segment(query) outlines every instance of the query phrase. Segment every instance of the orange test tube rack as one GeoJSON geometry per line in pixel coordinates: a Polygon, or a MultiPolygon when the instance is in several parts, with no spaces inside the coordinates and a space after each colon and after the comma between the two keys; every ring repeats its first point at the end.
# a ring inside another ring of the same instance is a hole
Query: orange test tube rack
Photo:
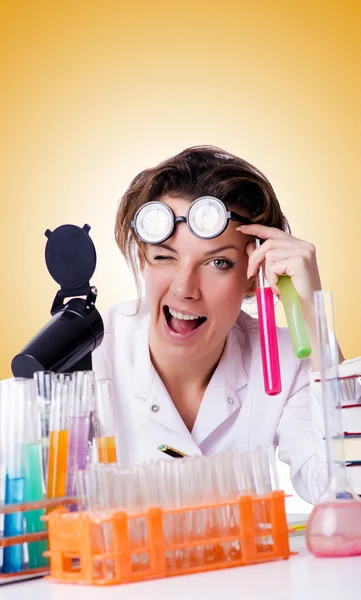
{"type": "Polygon", "coordinates": [[[59,509],[47,515],[49,538],[49,550],[46,554],[50,560],[50,581],[104,586],[165,577],[289,558],[290,552],[283,491],[275,491],[266,496],[242,496],[236,501],[171,510],[164,510],[155,507],[142,514],[132,515],[119,511],[106,514],[83,512],[69,512],[64,509],[59,509]],[[214,528],[204,531],[202,536],[189,534],[188,540],[175,538],[169,543],[165,530],[165,523],[172,528],[172,518],[177,525],[178,533],[183,531],[182,522],[201,512],[229,510],[238,513],[237,523],[229,527],[226,535],[214,528]],[[145,532],[144,540],[132,538],[131,532],[138,528],[141,521],[145,532]],[[106,531],[111,543],[105,551],[104,544],[98,542],[102,536],[101,531],[106,531]],[[256,516],[262,512],[267,515],[267,527],[260,526],[256,516]]]}
{"type": "MultiPolygon", "coordinates": [[[[18,512],[23,512],[42,509],[50,509],[69,504],[74,504],[78,498],[58,498],[53,500],[47,499],[18,504],[0,504],[0,515],[10,514],[18,512]]],[[[11,581],[22,581],[39,576],[39,577],[49,573],[51,567],[46,566],[37,568],[25,568],[20,571],[13,573],[2,573],[0,568],[0,585],[5,584],[11,581]]],[[[0,549],[19,544],[24,544],[48,539],[48,531],[41,531],[15,536],[10,536],[4,537],[0,535],[0,549]]]]}

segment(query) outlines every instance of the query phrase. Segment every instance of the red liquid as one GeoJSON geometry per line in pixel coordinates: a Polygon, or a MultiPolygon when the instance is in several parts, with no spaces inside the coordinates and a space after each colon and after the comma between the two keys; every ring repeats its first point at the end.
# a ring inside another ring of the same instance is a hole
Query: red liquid
{"type": "Polygon", "coordinates": [[[350,500],[327,502],[315,506],[308,520],[306,532],[306,541],[309,551],[314,555],[320,557],[335,557],[356,556],[361,555],[361,502],[350,500]]]}
{"type": "Polygon", "coordinates": [[[276,328],[273,293],[271,287],[263,287],[256,290],[259,321],[260,337],[262,360],[264,383],[265,392],[269,395],[275,395],[280,393],[282,389],[277,336],[276,328]]]}

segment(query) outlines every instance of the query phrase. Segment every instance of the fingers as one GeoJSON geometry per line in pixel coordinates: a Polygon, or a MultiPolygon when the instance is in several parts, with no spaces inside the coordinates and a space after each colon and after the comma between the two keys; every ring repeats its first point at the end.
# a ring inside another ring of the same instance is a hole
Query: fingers
{"type": "Polygon", "coordinates": [[[265,269],[265,276],[270,286],[275,294],[279,297],[280,295],[280,290],[278,286],[278,279],[280,275],[290,275],[290,273],[295,271],[290,266],[291,262],[289,258],[287,259],[278,261],[270,264],[266,260],[265,269]]]}
{"type": "Polygon", "coordinates": [[[255,242],[248,242],[245,248],[246,254],[250,257],[256,248],[255,242]]]}
{"type": "Polygon", "coordinates": [[[248,279],[256,276],[261,265],[264,264],[265,270],[265,274],[269,273],[271,279],[270,284],[276,280],[276,275],[288,274],[299,279],[305,277],[308,273],[312,275],[311,279],[315,281],[319,279],[316,256],[316,250],[313,244],[303,240],[299,239],[276,228],[266,226],[264,225],[254,224],[252,225],[242,225],[236,228],[244,234],[251,235],[265,240],[260,247],[256,248],[254,243],[249,242],[246,246],[246,252],[249,258],[247,274],[248,279]],[[273,268],[272,265],[278,265],[273,268]]]}
{"type": "Polygon", "coordinates": [[[288,234],[280,229],[259,224],[254,224],[250,225],[241,225],[235,229],[240,231],[246,235],[252,235],[261,238],[262,240],[266,240],[270,238],[275,239],[280,239],[289,237],[293,237],[288,234]]]}
{"type": "Polygon", "coordinates": [[[254,244],[249,242],[246,246],[246,252],[248,256],[248,264],[247,277],[249,281],[258,274],[260,266],[264,266],[264,274],[274,293],[280,298],[280,290],[278,286],[278,280],[280,275],[289,275],[300,299],[303,309],[311,314],[314,309],[313,306],[314,291],[321,289],[321,282],[317,264],[316,250],[313,244],[297,238],[278,229],[261,225],[254,224],[237,227],[243,234],[257,237],[265,241],[257,249],[254,244]]]}
{"type": "Polygon", "coordinates": [[[288,234],[286,238],[278,239],[268,239],[259,247],[254,250],[249,256],[249,261],[247,274],[248,278],[254,276],[258,271],[260,266],[265,262],[266,258],[271,262],[273,262],[295,254],[299,254],[300,250],[298,246],[295,242],[296,238],[291,238],[288,234]]]}
{"type": "Polygon", "coordinates": [[[318,271],[311,268],[306,258],[297,254],[296,254],[275,262],[271,262],[266,259],[264,269],[265,276],[274,293],[279,296],[280,292],[278,285],[279,276],[288,275],[291,279],[301,299],[308,300],[313,304],[313,292],[318,289],[321,289],[321,285],[318,271]]]}

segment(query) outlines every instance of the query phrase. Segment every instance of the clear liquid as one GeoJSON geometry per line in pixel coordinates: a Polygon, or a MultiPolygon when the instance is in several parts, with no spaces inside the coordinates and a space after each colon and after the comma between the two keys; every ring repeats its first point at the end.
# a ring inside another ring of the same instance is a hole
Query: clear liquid
{"type": "Polygon", "coordinates": [[[361,555],[361,502],[350,500],[341,500],[322,503],[315,506],[309,518],[306,531],[306,541],[309,551],[314,555],[320,557],[335,557],[356,556],[361,555]]]}
{"type": "Polygon", "coordinates": [[[76,496],[76,476],[78,470],[84,470],[86,466],[88,448],[89,428],[90,424],[88,416],[82,416],[78,417],[69,417],[68,422],[69,435],[68,444],[67,479],[66,490],[66,496],[76,496]]]}

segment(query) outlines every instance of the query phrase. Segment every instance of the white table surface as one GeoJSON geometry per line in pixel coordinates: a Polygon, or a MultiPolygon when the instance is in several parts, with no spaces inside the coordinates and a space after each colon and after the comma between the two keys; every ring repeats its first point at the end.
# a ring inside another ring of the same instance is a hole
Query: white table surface
{"type": "Polygon", "coordinates": [[[291,549],[300,553],[287,560],[233,568],[203,573],[101,588],[63,584],[56,584],[42,579],[0,586],[0,600],[64,600],[68,599],[83,600],[187,600],[195,598],[202,600],[230,600],[234,599],[291,600],[340,600],[344,598],[359,595],[361,586],[361,557],[343,558],[315,558],[306,549],[304,536],[291,538],[291,549]]]}

